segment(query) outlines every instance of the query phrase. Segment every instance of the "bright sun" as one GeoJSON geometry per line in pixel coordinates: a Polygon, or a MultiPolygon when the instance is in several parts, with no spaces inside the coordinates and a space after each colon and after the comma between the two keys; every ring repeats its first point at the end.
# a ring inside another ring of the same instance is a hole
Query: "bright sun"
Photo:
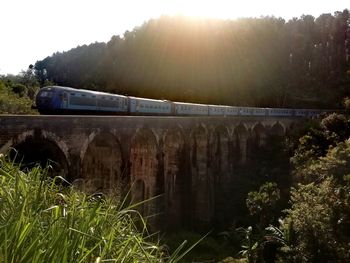
{"type": "Polygon", "coordinates": [[[205,18],[203,17],[214,18],[232,18],[240,16],[243,16],[246,11],[246,6],[243,1],[236,1],[218,0],[214,1],[186,0],[176,0],[172,1],[168,1],[165,12],[171,15],[176,15],[178,14],[187,16],[205,18]],[[236,4],[241,3],[238,5],[236,4]]]}

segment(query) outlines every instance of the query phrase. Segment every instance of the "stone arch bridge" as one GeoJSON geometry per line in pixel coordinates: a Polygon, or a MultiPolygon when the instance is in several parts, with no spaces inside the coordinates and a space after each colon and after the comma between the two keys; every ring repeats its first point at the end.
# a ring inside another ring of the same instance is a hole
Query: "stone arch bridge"
{"type": "Polygon", "coordinates": [[[275,138],[283,136],[291,130],[302,119],[290,118],[245,117],[172,117],[116,116],[0,116],[0,152],[4,153],[13,148],[17,149],[19,155],[24,155],[24,161],[29,163],[39,161],[43,163],[50,159],[54,161],[54,173],[62,175],[72,182],[74,181],[87,192],[99,191],[113,193],[130,188],[132,200],[137,201],[147,199],[160,194],[163,196],[156,201],[144,204],[140,209],[142,213],[147,214],[162,212],[164,221],[169,228],[184,224],[203,225],[211,223],[216,204],[216,188],[223,189],[234,180],[236,168],[247,164],[252,152],[268,143],[275,138]]]}

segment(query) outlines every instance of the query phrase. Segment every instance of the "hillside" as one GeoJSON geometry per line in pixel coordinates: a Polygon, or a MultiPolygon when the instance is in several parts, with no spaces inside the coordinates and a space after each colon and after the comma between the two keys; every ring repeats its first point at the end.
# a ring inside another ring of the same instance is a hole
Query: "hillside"
{"type": "Polygon", "coordinates": [[[336,107],[344,96],[349,95],[350,79],[349,63],[350,47],[349,12],[345,10],[332,14],[323,14],[316,18],[307,15],[287,21],[276,17],[246,18],[234,20],[194,19],[180,16],[176,17],[163,17],[149,21],[122,36],[113,36],[108,43],[95,43],[74,48],[66,52],[58,53],[36,62],[35,71],[41,85],[48,80],[59,85],[108,91],[123,94],[153,98],[214,104],[269,107],[336,107]]]}

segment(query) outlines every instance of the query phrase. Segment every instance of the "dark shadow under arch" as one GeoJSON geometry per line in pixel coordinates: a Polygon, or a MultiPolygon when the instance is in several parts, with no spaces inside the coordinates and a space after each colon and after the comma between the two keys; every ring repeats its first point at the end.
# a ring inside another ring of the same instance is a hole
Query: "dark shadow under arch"
{"type": "Polygon", "coordinates": [[[50,166],[49,173],[50,176],[61,176],[68,179],[69,169],[68,162],[64,154],[55,142],[42,137],[31,137],[33,136],[27,138],[22,142],[16,145],[14,145],[9,154],[10,158],[15,160],[15,162],[20,163],[23,169],[29,169],[33,167],[38,164],[42,167],[46,167],[49,163],[50,166]]]}

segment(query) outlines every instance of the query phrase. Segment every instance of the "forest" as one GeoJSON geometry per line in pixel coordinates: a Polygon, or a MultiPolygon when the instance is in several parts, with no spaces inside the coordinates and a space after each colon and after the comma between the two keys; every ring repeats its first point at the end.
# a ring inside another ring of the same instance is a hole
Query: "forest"
{"type": "Polygon", "coordinates": [[[179,101],[246,106],[271,107],[339,107],[341,98],[350,95],[346,87],[349,83],[350,75],[349,67],[350,49],[349,10],[331,14],[323,14],[316,18],[310,15],[306,15],[286,21],[275,17],[243,18],[235,20],[203,19],[196,19],[180,16],[170,17],[166,16],[150,20],[130,31],[126,31],[123,36],[114,36],[106,43],[94,43],[77,47],[65,52],[58,52],[35,63],[35,73],[41,85],[48,81],[61,85],[152,98],[179,101]]]}

